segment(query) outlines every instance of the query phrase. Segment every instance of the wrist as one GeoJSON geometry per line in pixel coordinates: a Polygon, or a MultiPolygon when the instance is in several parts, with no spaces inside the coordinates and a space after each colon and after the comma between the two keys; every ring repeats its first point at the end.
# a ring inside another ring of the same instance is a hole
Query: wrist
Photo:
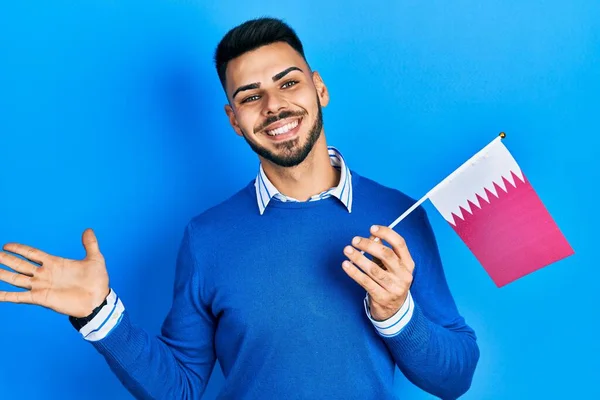
{"type": "Polygon", "coordinates": [[[371,316],[373,320],[378,322],[382,322],[387,320],[393,316],[398,313],[398,312],[406,302],[408,294],[408,292],[399,300],[399,304],[395,307],[391,308],[384,308],[380,306],[373,307],[370,303],[370,310],[371,316]]]}
{"type": "Polygon", "coordinates": [[[96,308],[92,314],[83,318],[70,318],[70,322],[83,337],[86,341],[98,341],[103,339],[120,323],[125,311],[124,305],[118,295],[111,289],[109,294],[100,306],[96,308]]]}
{"type": "Polygon", "coordinates": [[[90,306],[88,310],[86,310],[90,312],[86,315],[89,315],[106,303],[108,297],[111,291],[112,290],[108,287],[104,288],[104,289],[92,294],[90,302],[90,306]]]}
{"type": "Polygon", "coordinates": [[[104,297],[102,301],[85,316],[81,317],[69,316],[69,320],[75,329],[79,330],[93,319],[103,308],[103,307],[107,305],[108,301],[108,296],[110,293],[110,289],[108,294],[104,297]]]}
{"type": "Polygon", "coordinates": [[[371,312],[369,297],[368,294],[364,300],[365,311],[368,317],[380,335],[386,337],[394,336],[402,331],[412,318],[414,308],[414,304],[409,290],[404,303],[397,312],[385,320],[375,320],[371,312]]]}

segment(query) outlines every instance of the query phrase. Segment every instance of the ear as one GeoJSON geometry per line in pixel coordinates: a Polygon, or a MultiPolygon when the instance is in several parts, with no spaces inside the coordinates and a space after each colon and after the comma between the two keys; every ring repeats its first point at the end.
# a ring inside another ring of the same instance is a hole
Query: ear
{"type": "Polygon", "coordinates": [[[242,137],[243,135],[241,130],[238,124],[233,108],[228,104],[227,103],[224,107],[227,117],[228,115],[229,122],[232,127],[237,135],[242,137]]]}
{"type": "Polygon", "coordinates": [[[320,75],[317,71],[314,71],[312,75],[313,82],[315,87],[322,107],[324,107],[328,104],[329,100],[329,93],[327,88],[320,75]]]}

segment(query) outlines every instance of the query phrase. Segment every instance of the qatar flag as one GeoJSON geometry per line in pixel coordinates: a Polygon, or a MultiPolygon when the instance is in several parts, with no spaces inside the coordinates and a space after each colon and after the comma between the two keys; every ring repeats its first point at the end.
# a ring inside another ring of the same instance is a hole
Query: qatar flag
{"type": "Polygon", "coordinates": [[[500,135],[431,190],[422,200],[428,198],[466,244],[490,276],[496,285],[500,287],[574,253],[572,249],[513,157],[501,140],[504,134],[500,135]]]}

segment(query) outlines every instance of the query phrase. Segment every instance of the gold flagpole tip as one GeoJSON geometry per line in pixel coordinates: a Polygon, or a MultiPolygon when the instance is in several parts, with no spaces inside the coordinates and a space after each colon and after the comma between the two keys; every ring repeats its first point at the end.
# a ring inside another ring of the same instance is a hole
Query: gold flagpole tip
{"type": "Polygon", "coordinates": [[[500,132],[499,136],[500,136],[503,140],[506,136],[505,132],[500,132]]]}

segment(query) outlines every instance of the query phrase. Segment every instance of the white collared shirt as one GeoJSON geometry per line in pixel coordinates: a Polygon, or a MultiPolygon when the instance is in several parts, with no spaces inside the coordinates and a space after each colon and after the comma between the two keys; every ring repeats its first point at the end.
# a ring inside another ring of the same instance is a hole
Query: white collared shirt
{"type": "MultiPolygon", "coordinates": [[[[340,170],[340,181],[338,185],[323,192],[312,196],[308,201],[317,201],[332,196],[338,198],[351,213],[352,206],[352,188],[351,173],[346,164],[340,152],[331,145],[328,149],[330,160],[332,165],[340,170]]],[[[280,201],[287,202],[291,201],[295,202],[299,202],[299,200],[283,195],[271,182],[267,177],[261,165],[260,165],[258,174],[255,180],[256,195],[260,214],[262,215],[270,201],[274,198],[280,201]]]]}

